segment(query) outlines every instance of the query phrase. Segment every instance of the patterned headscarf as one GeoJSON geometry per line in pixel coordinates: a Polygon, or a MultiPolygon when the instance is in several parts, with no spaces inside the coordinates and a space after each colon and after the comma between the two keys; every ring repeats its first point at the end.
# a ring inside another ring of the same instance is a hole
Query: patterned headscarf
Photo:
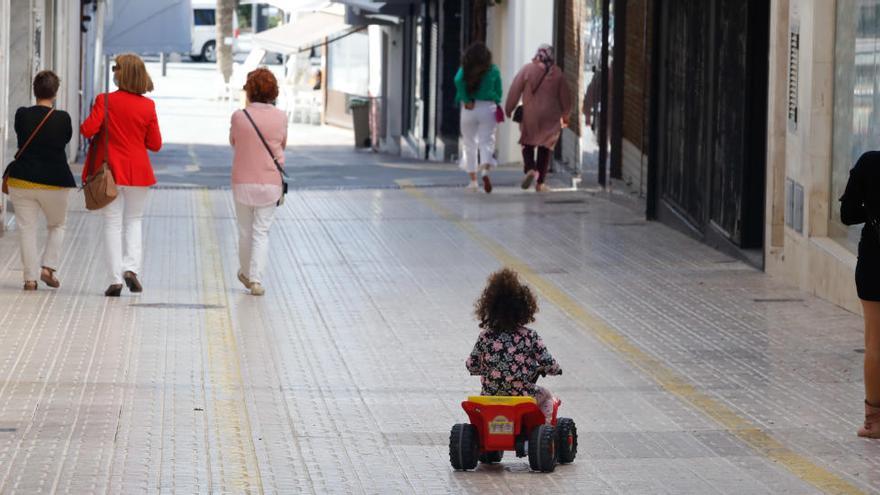
{"type": "Polygon", "coordinates": [[[552,46],[547,44],[541,44],[538,49],[533,60],[537,61],[545,65],[546,69],[547,68],[551,67],[555,62],[554,50],[552,46]]]}

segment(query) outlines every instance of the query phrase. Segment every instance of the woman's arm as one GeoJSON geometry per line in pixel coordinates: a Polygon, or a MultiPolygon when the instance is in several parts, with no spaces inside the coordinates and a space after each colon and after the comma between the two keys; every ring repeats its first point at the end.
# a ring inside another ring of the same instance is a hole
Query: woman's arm
{"type": "Polygon", "coordinates": [[[509,118],[510,117],[519,103],[524,88],[526,77],[525,75],[526,71],[526,67],[523,67],[516,76],[509,89],[505,104],[505,111],[509,118]]]}
{"type": "Polygon", "coordinates": [[[454,101],[456,105],[460,105],[467,102],[468,98],[464,80],[463,68],[460,67],[457,72],[454,78],[454,82],[456,90],[455,97],[454,101]]]}
{"type": "Polygon", "coordinates": [[[14,130],[18,136],[22,135],[21,124],[22,126],[21,119],[21,114],[25,107],[21,107],[17,109],[14,118],[14,130]]]}
{"type": "Polygon", "coordinates": [[[157,115],[155,109],[155,103],[149,100],[151,104],[151,115],[147,125],[147,129],[145,137],[145,146],[151,151],[157,152],[161,149],[162,141],[157,115]]]}
{"type": "Polygon", "coordinates": [[[282,151],[280,160],[283,164],[284,161],[284,151],[287,145],[288,130],[287,121],[287,116],[282,111],[283,117],[282,122],[283,136],[281,144],[282,151]]]}
{"type": "Polygon", "coordinates": [[[64,120],[64,124],[63,137],[65,143],[69,143],[72,138],[73,132],[72,128],[72,124],[70,116],[67,112],[61,112],[64,120]]]}
{"type": "Polygon", "coordinates": [[[862,171],[865,165],[863,162],[867,160],[867,154],[863,154],[850,172],[849,178],[843,195],[840,199],[841,203],[841,222],[846,225],[856,225],[867,221],[867,210],[864,204],[865,199],[864,194],[864,181],[862,171]]]}
{"type": "Polygon", "coordinates": [[[502,79],[500,71],[497,66],[493,65],[494,81],[494,85],[493,89],[494,95],[494,99],[495,103],[500,105],[503,95],[503,90],[502,79]]]}
{"type": "Polygon", "coordinates": [[[80,131],[83,136],[88,139],[94,136],[100,131],[104,117],[104,107],[103,94],[96,97],[89,115],[80,127],[80,131]]]}

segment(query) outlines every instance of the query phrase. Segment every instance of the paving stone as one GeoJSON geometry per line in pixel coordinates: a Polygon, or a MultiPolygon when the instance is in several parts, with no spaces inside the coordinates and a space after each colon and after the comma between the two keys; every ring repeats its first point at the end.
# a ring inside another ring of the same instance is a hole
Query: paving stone
{"type": "Polygon", "coordinates": [[[667,389],[542,294],[536,326],[565,371],[543,383],[563,399],[563,413],[577,420],[581,443],[578,460],[549,474],[530,474],[526,460],[507,454],[503,463],[467,473],[452,472],[448,459],[448,433],[452,424],[466,420],[459,402],[479,389],[462,364],[478,333],[471,310],[486,278],[502,262],[473,236],[487,237],[687,383],[794,452],[865,492],[880,491],[880,445],[856,438],[861,402],[861,322],[855,315],[782,285],[765,275],[658,224],[644,224],[633,210],[602,194],[589,192],[536,195],[502,187],[490,196],[436,188],[424,190],[422,199],[402,190],[296,191],[282,208],[273,227],[265,298],[247,296],[236,279],[236,233],[230,193],[223,190],[154,190],[145,224],[145,293],[110,300],[101,296],[100,217],[73,205],[58,291],[21,292],[15,230],[0,238],[0,493],[62,492],[67,493],[664,493],[819,493],[812,486],[667,389]]]}

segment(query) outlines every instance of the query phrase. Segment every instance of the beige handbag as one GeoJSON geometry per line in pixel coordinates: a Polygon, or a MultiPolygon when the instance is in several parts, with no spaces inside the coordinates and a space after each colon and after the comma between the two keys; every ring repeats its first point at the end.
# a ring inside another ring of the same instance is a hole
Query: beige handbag
{"type": "Polygon", "coordinates": [[[85,205],[88,210],[98,210],[108,205],[117,197],[118,193],[114,177],[109,166],[109,97],[105,92],[104,99],[105,106],[103,124],[104,158],[99,169],[87,174],[84,182],[82,188],[85,198],[85,205]]]}

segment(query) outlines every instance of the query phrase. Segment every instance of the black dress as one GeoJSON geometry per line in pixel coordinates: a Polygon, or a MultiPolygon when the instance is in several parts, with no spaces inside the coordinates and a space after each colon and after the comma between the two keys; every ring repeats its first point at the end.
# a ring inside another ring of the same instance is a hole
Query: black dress
{"type": "Polygon", "coordinates": [[[841,221],[846,225],[864,224],[858,248],[858,259],[855,276],[858,295],[861,300],[880,302],[880,232],[874,222],[880,221],[880,151],[870,151],[861,156],[851,171],[844,194],[841,198],[841,221]]]}
{"type": "MultiPolygon", "coordinates": [[[[8,171],[10,177],[35,183],[68,188],[77,187],[69,166],[65,149],[72,137],[72,127],[69,113],[57,109],[49,118],[22,155],[11,163],[8,171]]],[[[20,150],[32,133],[49,111],[47,107],[37,105],[30,107],[21,107],[16,111],[14,125],[20,150]]]]}

